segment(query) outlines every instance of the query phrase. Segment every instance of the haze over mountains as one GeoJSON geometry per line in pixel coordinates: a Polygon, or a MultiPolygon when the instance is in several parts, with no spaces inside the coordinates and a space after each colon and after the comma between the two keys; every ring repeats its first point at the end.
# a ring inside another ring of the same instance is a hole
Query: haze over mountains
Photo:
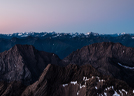
{"type": "Polygon", "coordinates": [[[1,38],[1,42],[3,45],[1,50],[7,50],[0,53],[0,95],[3,96],[85,96],[117,96],[134,96],[134,48],[130,47],[127,47],[120,43],[115,43],[109,41],[111,40],[116,42],[118,41],[122,42],[127,45],[133,44],[133,35],[125,34],[117,36],[102,35],[91,33],[87,35],[81,34],[72,35],[66,34],[61,35],[62,33],[58,36],[52,35],[58,33],[48,33],[44,37],[40,36],[17,37],[9,38],[1,38]],[[41,51],[36,49],[41,48],[44,50],[48,49],[49,51],[53,51],[53,53],[46,51],[41,51]],[[57,55],[63,56],[61,60],[57,55]],[[54,53],[57,51],[58,55],[54,53]],[[10,48],[9,50],[6,49],[10,48]]]}

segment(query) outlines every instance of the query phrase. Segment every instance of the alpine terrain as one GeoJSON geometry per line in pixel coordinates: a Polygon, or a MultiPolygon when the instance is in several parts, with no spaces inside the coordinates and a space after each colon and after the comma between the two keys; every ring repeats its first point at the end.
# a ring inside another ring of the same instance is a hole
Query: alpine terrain
{"type": "Polygon", "coordinates": [[[18,44],[13,47],[7,51],[0,53],[0,95],[3,96],[134,96],[134,63],[133,65],[134,59],[134,48],[129,47],[125,47],[125,46],[119,43],[105,42],[100,43],[96,43],[82,47],[81,49],[78,49],[63,59],[62,60],[55,54],[42,51],[38,51],[34,46],[30,45],[22,45],[18,44]]]}

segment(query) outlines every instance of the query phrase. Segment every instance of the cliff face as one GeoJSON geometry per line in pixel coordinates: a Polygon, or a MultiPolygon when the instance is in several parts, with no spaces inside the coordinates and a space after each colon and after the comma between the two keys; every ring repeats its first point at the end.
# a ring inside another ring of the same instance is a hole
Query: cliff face
{"type": "Polygon", "coordinates": [[[26,84],[26,85],[31,83],[37,80],[40,75],[43,71],[44,69],[49,63],[54,64],[58,64],[58,63],[60,60],[57,55],[51,53],[43,52],[36,50],[33,46],[29,45],[15,45],[14,47],[9,50],[2,53],[0,53],[0,80],[3,80],[8,82],[15,81],[21,81],[26,84]]]}

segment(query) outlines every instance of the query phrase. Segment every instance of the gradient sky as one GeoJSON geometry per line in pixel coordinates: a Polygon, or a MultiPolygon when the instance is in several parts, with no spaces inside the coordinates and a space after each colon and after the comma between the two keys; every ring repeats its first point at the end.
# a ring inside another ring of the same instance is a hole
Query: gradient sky
{"type": "Polygon", "coordinates": [[[37,32],[48,32],[52,31],[59,32],[74,32],[72,33],[78,32],[83,33],[92,32],[109,34],[110,33],[120,33],[124,32],[129,33],[134,33],[134,0],[1,0],[0,5],[0,33],[9,33],[24,32],[28,32],[32,31],[37,32]]]}

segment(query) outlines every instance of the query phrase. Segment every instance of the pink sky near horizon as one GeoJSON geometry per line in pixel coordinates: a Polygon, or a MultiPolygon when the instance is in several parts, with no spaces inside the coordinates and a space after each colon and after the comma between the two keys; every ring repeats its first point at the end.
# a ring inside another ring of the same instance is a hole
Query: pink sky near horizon
{"type": "Polygon", "coordinates": [[[52,0],[25,0],[21,1],[15,0],[10,1],[8,0],[2,0],[0,4],[0,33],[5,33],[26,32],[34,31],[39,32],[48,32],[52,31],[61,32],[82,32],[86,33],[91,31],[99,33],[112,33],[110,32],[117,33],[126,32],[130,33],[134,32],[134,11],[133,13],[134,7],[134,0],[100,0],[65,0],[67,1],[59,0],[56,1],[52,0]]]}

